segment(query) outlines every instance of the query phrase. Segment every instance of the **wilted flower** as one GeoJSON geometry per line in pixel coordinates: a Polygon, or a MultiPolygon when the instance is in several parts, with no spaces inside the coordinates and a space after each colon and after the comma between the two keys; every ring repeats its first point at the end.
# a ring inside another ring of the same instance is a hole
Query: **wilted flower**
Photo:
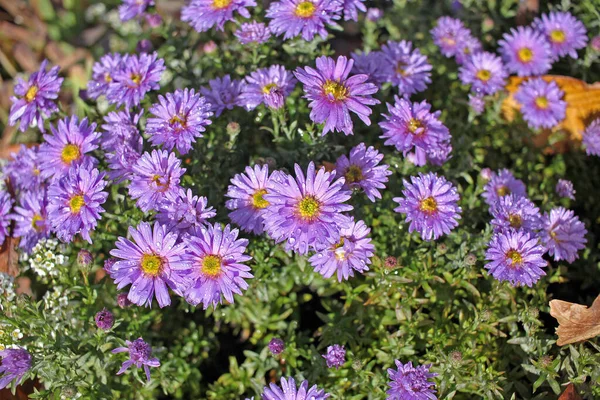
{"type": "Polygon", "coordinates": [[[336,344],[327,347],[327,353],[321,356],[326,360],[327,367],[330,368],[334,367],[338,369],[345,363],[345,359],[346,351],[343,346],[336,344]]]}
{"type": "Polygon", "coordinates": [[[98,312],[95,316],[95,321],[96,325],[98,328],[106,331],[111,329],[114,323],[114,317],[112,313],[105,308],[104,309],[98,312]]]}
{"type": "Polygon", "coordinates": [[[117,373],[119,375],[125,372],[130,366],[134,365],[138,368],[144,368],[147,380],[150,380],[150,371],[149,367],[159,367],[160,363],[158,359],[152,356],[152,349],[149,344],[145,342],[141,337],[132,342],[127,340],[126,343],[127,347],[119,347],[111,351],[114,354],[124,352],[129,353],[129,360],[125,361],[117,373]]]}

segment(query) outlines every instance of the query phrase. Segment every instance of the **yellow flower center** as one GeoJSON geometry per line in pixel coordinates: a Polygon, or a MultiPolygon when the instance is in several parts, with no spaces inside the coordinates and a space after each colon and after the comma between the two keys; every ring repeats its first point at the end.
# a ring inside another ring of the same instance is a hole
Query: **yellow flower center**
{"type": "Polygon", "coordinates": [[[515,214],[510,214],[508,219],[511,227],[518,229],[522,226],[522,219],[519,215],[515,214]]]}
{"type": "Polygon", "coordinates": [[[326,96],[332,95],[335,100],[340,101],[346,99],[348,93],[348,89],[340,83],[335,81],[327,80],[323,86],[323,90],[326,96]]]}
{"type": "Polygon", "coordinates": [[[552,30],[550,34],[551,41],[557,43],[562,43],[565,41],[566,37],[565,32],[562,30],[556,29],[558,30],[552,30]]]}
{"type": "Polygon", "coordinates": [[[61,153],[61,157],[62,161],[66,164],[70,164],[74,161],[80,158],[80,150],[78,146],[73,144],[67,144],[63,149],[61,153]]]}
{"type": "Polygon", "coordinates": [[[26,102],[31,103],[35,98],[39,90],[37,86],[34,85],[29,88],[24,97],[26,101],[26,102]]]}
{"type": "Polygon", "coordinates": [[[506,254],[506,258],[511,260],[511,267],[515,267],[521,264],[523,260],[523,259],[521,255],[518,251],[514,250],[509,250],[506,254]]]}
{"type": "Polygon", "coordinates": [[[218,10],[221,9],[227,8],[230,5],[232,0],[213,0],[213,8],[218,10]]]}
{"type": "Polygon", "coordinates": [[[40,168],[34,168],[33,171],[32,171],[35,176],[39,176],[41,172],[39,169],[40,168]]]}
{"type": "Polygon", "coordinates": [[[547,98],[543,96],[540,96],[535,99],[535,103],[538,108],[545,109],[548,107],[548,100],[547,98]]]}
{"type": "Polygon", "coordinates": [[[518,52],[518,57],[520,61],[526,63],[530,62],[533,58],[533,52],[531,49],[524,47],[525,48],[521,48],[518,52]]]}
{"type": "Polygon", "coordinates": [[[266,208],[269,204],[269,202],[262,197],[266,194],[267,194],[267,190],[265,189],[258,189],[252,196],[252,204],[254,208],[258,209],[262,209],[266,208]]]}
{"type": "Polygon", "coordinates": [[[509,188],[503,185],[500,185],[496,190],[498,196],[505,196],[511,193],[509,188]]]}
{"type": "Polygon", "coordinates": [[[431,214],[435,213],[438,209],[436,200],[431,196],[427,198],[426,198],[420,202],[419,208],[422,212],[426,213],[431,214]]]}
{"type": "Polygon", "coordinates": [[[185,129],[187,126],[187,118],[183,117],[178,116],[180,115],[175,115],[169,120],[169,124],[172,125],[178,124],[182,129],[185,129]]]}
{"type": "Polygon", "coordinates": [[[135,83],[133,84],[139,85],[142,79],[141,75],[136,73],[135,73],[131,75],[131,80],[135,83]]]}
{"type": "Polygon", "coordinates": [[[34,215],[32,218],[31,226],[35,231],[39,232],[42,230],[42,226],[39,226],[42,224],[37,224],[41,221],[43,221],[43,218],[38,214],[34,214],[34,215]]]}
{"type": "Polygon", "coordinates": [[[295,14],[299,17],[304,18],[309,18],[313,16],[315,12],[316,7],[315,6],[312,2],[308,1],[305,1],[298,4],[295,10],[295,14]]]}
{"type": "Polygon", "coordinates": [[[312,221],[317,218],[320,212],[321,205],[319,201],[313,195],[308,195],[300,200],[297,207],[297,210],[301,218],[306,221],[312,221]]]}
{"type": "Polygon", "coordinates": [[[73,197],[72,197],[69,202],[69,206],[71,210],[72,213],[77,214],[79,213],[81,208],[86,204],[82,195],[77,195],[73,197]]]}
{"type": "Polygon", "coordinates": [[[264,86],[263,86],[262,90],[263,94],[267,95],[271,93],[273,90],[274,89],[278,88],[278,85],[275,83],[270,83],[264,86]]]}
{"type": "Polygon", "coordinates": [[[158,276],[162,272],[164,264],[163,259],[159,256],[155,254],[143,254],[141,262],[141,268],[143,272],[147,275],[153,276],[158,276]]]}
{"type": "Polygon", "coordinates": [[[214,278],[218,277],[221,273],[222,268],[221,261],[221,257],[214,255],[208,255],[203,258],[201,266],[201,272],[205,275],[209,277],[214,278]]]}
{"type": "Polygon", "coordinates": [[[112,78],[108,72],[107,71],[104,75],[104,78],[105,82],[109,83],[112,82],[113,79],[112,78]]]}
{"type": "Polygon", "coordinates": [[[450,37],[444,37],[443,36],[442,41],[451,46],[452,46],[456,45],[456,40],[454,38],[450,37]]]}
{"type": "Polygon", "coordinates": [[[409,121],[408,126],[409,131],[413,134],[415,134],[417,130],[423,126],[421,121],[414,118],[409,121]]]}
{"type": "Polygon", "coordinates": [[[344,245],[344,237],[341,237],[340,242],[337,243],[333,246],[333,250],[335,254],[335,258],[340,261],[344,261],[346,257],[346,253],[343,247],[344,245]]]}
{"type": "Polygon", "coordinates": [[[492,75],[490,71],[485,69],[482,69],[477,72],[476,77],[480,80],[484,82],[486,82],[490,79],[492,75]]]}
{"type": "Polygon", "coordinates": [[[169,186],[168,184],[164,184],[160,181],[161,177],[160,175],[154,175],[152,178],[152,182],[156,184],[158,190],[162,192],[166,191],[167,190],[169,186]]]}
{"type": "Polygon", "coordinates": [[[346,182],[350,184],[362,181],[364,177],[363,176],[362,171],[360,167],[356,165],[351,165],[348,169],[345,174],[345,178],[346,182]]]}
{"type": "Polygon", "coordinates": [[[396,72],[403,76],[406,76],[407,72],[406,72],[405,68],[408,64],[407,63],[403,61],[399,61],[396,66],[396,72]]]}

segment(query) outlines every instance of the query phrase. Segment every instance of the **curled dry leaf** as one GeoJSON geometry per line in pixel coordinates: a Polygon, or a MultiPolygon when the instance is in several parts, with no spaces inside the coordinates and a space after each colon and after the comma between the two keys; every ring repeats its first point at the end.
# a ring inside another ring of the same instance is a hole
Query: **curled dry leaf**
{"type": "Polygon", "coordinates": [[[600,294],[595,300],[591,307],[559,300],[554,300],[550,301],[550,314],[557,319],[559,326],[556,331],[558,338],[557,344],[560,346],[585,340],[600,335],[600,294]]]}
{"type": "Polygon", "coordinates": [[[0,248],[0,272],[10,274],[8,275],[17,276],[19,272],[18,267],[18,254],[16,248],[18,244],[19,240],[11,237],[6,237],[6,238],[3,244],[0,248]]]}
{"type": "Polygon", "coordinates": [[[572,383],[569,383],[566,388],[563,392],[559,397],[558,400],[582,400],[582,398],[577,391],[575,387],[572,383]]]}

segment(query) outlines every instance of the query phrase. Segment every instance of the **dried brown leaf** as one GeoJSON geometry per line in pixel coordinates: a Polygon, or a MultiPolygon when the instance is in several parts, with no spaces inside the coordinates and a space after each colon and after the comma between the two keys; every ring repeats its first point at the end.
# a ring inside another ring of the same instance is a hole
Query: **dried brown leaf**
{"type": "Polygon", "coordinates": [[[560,346],[585,340],[600,335],[600,294],[595,300],[591,307],[559,300],[554,300],[550,301],[550,314],[557,319],[559,326],[556,331],[558,338],[557,344],[560,346]]]}
{"type": "Polygon", "coordinates": [[[572,383],[569,383],[566,388],[563,392],[559,397],[558,400],[582,400],[582,398],[577,391],[575,387],[572,383]]]}
{"type": "Polygon", "coordinates": [[[0,248],[0,272],[10,274],[8,275],[17,276],[19,271],[18,268],[18,255],[16,249],[19,240],[11,237],[6,237],[6,238],[3,244],[0,248]]]}

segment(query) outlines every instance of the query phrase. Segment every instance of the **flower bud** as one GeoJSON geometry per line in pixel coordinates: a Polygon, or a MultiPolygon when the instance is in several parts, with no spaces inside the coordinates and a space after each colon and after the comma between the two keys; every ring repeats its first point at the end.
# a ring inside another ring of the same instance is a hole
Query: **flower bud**
{"type": "Polygon", "coordinates": [[[105,308],[102,311],[98,312],[95,316],[95,320],[97,327],[101,329],[106,331],[111,329],[114,323],[114,317],[112,313],[105,308]]]}

